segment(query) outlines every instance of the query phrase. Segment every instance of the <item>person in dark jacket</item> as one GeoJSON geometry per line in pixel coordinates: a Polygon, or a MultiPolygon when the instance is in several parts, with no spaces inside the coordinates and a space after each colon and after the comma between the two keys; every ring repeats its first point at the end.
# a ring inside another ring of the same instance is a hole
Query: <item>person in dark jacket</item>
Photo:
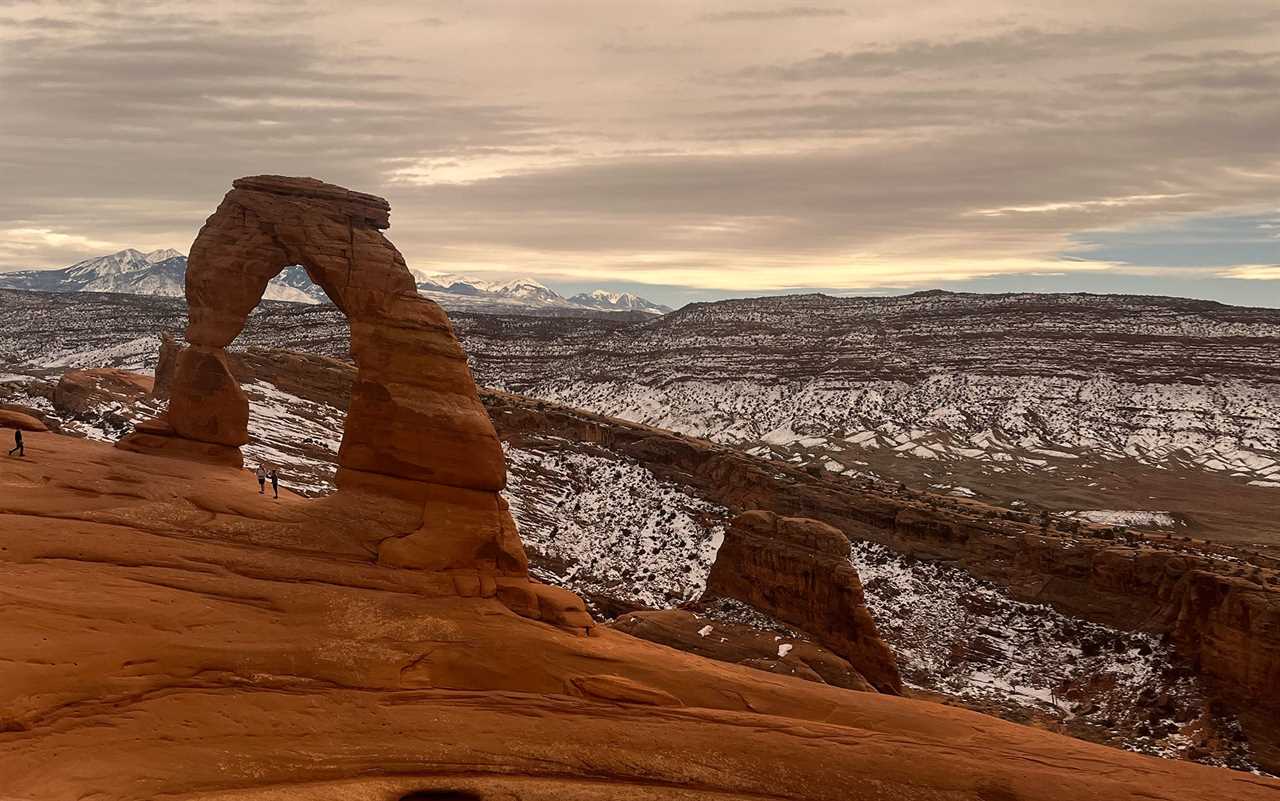
{"type": "Polygon", "coordinates": [[[21,429],[15,429],[14,435],[15,445],[8,453],[11,457],[16,452],[19,457],[25,456],[24,443],[21,429]]]}
{"type": "Polygon", "coordinates": [[[278,499],[278,472],[274,467],[270,472],[270,477],[274,498],[278,499]]]}

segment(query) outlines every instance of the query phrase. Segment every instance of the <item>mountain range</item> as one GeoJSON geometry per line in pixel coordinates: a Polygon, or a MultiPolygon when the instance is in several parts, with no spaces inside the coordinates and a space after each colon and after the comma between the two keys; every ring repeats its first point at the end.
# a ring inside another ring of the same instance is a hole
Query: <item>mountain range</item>
{"type": "MultiPolygon", "coordinates": [[[[413,270],[419,292],[449,309],[479,311],[511,311],[534,310],[544,313],[636,312],[653,316],[671,312],[670,308],[626,292],[620,293],[599,289],[566,298],[530,277],[502,281],[485,281],[455,274],[413,270]]],[[[144,253],[135,249],[126,249],[115,253],[83,260],[65,268],[29,270],[0,274],[0,288],[55,292],[104,292],[171,297],[183,297],[187,257],[174,249],[162,249],[144,253]]],[[[325,303],[328,299],[321,288],[313,283],[303,267],[294,265],[285,269],[269,283],[264,299],[309,304],[325,303]]]]}

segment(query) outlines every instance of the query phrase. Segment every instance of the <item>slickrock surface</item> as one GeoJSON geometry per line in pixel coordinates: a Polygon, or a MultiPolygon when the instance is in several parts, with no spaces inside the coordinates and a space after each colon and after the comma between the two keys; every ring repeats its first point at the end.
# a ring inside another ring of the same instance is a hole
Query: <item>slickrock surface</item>
{"type": "Polygon", "coordinates": [[[617,618],[609,627],[636,637],[713,659],[853,690],[875,691],[864,677],[845,659],[793,630],[773,635],[748,626],[722,621],[681,609],[630,612],[617,618]]]}
{"type": "MultiPolygon", "coordinates": [[[[0,618],[0,787],[6,797],[25,801],[183,799],[298,799],[319,797],[393,801],[423,790],[467,791],[482,799],[836,798],[917,799],[1271,799],[1280,783],[1244,774],[1111,750],[933,703],[840,689],[697,658],[599,627],[588,636],[515,615],[461,572],[401,568],[378,563],[379,545],[417,514],[413,505],[345,491],[326,499],[261,498],[248,471],[136,453],[48,433],[32,433],[28,460],[0,460],[0,571],[5,613],[0,618]]],[[[450,530],[465,538],[465,520],[450,530]]]]}
{"type": "Polygon", "coordinates": [[[0,428],[27,431],[47,431],[48,427],[39,419],[31,414],[11,409],[0,409],[0,428]]]}
{"type": "Polygon", "coordinates": [[[850,563],[850,543],[844,534],[830,525],[806,518],[782,517],[767,511],[755,510],[741,514],[733,520],[718,551],[707,582],[707,595],[738,599],[776,618],[809,632],[851,664],[872,685],[882,692],[902,693],[902,685],[892,652],[882,640],[867,608],[859,576],[850,563]]]}

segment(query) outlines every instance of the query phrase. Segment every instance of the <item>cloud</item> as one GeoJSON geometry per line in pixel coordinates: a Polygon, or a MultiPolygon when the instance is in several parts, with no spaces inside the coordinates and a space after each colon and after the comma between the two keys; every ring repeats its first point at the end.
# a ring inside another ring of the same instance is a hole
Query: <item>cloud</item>
{"type": "Polygon", "coordinates": [[[1280,281],[1280,265],[1241,265],[1219,272],[1220,276],[1246,280],[1275,280],[1280,281]]]}
{"type": "Polygon", "coordinates": [[[387,196],[393,207],[391,236],[414,266],[724,288],[923,286],[1033,273],[1061,273],[1084,282],[1127,270],[1193,269],[1274,264],[1275,231],[1228,226],[1210,242],[1184,244],[1178,220],[1264,215],[1280,194],[1280,100],[1273,6],[1241,0],[1210,7],[1138,0],[1081,13],[1070,6],[1032,7],[1011,0],[963,0],[936,6],[787,6],[712,0],[698,9],[722,24],[691,24],[687,4],[602,2],[587,16],[570,0],[518,3],[390,0],[353,11],[336,0],[143,3],[123,10],[70,0],[55,5],[10,4],[0,35],[0,165],[0,230],[47,231],[70,239],[27,238],[6,250],[0,268],[65,265],[102,244],[184,248],[235,177],[264,172],[310,175],[387,196]]]}
{"type": "Polygon", "coordinates": [[[16,227],[0,230],[0,269],[19,269],[33,265],[32,258],[42,258],[50,254],[60,254],[69,263],[83,253],[103,253],[116,251],[125,247],[117,241],[94,239],[79,234],[38,227],[16,227]]]}
{"type": "MultiPolygon", "coordinates": [[[[1280,11],[1256,14],[1224,15],[1211,21],[1199,20],[1194,24],[1181,21],[1143,28],[1115,25],[1081,27],[1070,30],[1050,30],[1028,25],[975,36],[956,36],[945,38],[923,38],[832,52],[786,64],[750,67],[742,72],[747,77],[802,81],[820,79],[889,76],[924,71],[988,68],[1003,65],[1028,65],[1053,59],[1082,59],[1092,55],[1114,54],[1129,48],[1218,39],[1269,30],[1280,24],[1280,11]]],[[[1152,54],[1169,61],[1179,54],[1152,54]]]]}
{"type": "Polygon", "coordinates": [[[803,18],[826,18],[847,16],[847,10],[835,7],[800,6],[790,6],[770,9],[725,11],[704,14],[700,19],[706,22],[729,22],[762,21],[803,18]]]}
{"type": "Polygon", "coordinates": [[[1194,197],[1194,193],[1185,193],[1134,195],[1119,197],[1111,197],[1083,200],[1048,202],[1025,206],[1014,206],[976,210],[970,213],[980,216],[997,217],[1012,214],[1038,214],[1108,209],[1143,204],[1147,204],[1176,199],[1194,197]]]}
{"type": "Polygon", "coordinates": [[[184,9],[117,20],[113,13],[84,13],[89,29],[48,38],[20,26],[17,37],[0,45],[0,103],[16,112],[0,117],[0,151],[9,192],[0,201],[0,225],[21,218],[40,228],[113,227],[106,239],[149,236],[149,226],[165,225],[174,236],[187,240],[235,176],[265,172],[311,175],[358,186],[383,186],[388,159],[450,153],[536,138],[539,122],[515,105],[430,93],[363,54],[343,51],[302,33],[311,10],[251,7],[244,14],[275,20],[276,26],[245,25],[243,17],[208,18],[184,9]]]}

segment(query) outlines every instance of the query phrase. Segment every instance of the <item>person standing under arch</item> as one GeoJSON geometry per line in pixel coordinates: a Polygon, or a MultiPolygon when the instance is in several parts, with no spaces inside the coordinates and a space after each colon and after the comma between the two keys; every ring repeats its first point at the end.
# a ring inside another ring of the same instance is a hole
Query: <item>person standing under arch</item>
{"type": "Polygon", "coordinates": [[[273,491],[273,495],[275,499],[278,499],[278,470],[273,467],[270,472],[270,478],[273,491]]]}
{"type": "Polygon", "coordinates": [[[13,456],[16,450],[18,457],[24,457],[25,455],[24,443],[21,429],[15,428],[14,434],[15,446],[9,450],[8,455],[13,456]]]}
{"type": "Polygon", "coordinates": [[[265,484],[268,474],[264,465],[260,463],[256,469],[255,473],[259,486],[259,495],[265,495],[265,484]]]}

